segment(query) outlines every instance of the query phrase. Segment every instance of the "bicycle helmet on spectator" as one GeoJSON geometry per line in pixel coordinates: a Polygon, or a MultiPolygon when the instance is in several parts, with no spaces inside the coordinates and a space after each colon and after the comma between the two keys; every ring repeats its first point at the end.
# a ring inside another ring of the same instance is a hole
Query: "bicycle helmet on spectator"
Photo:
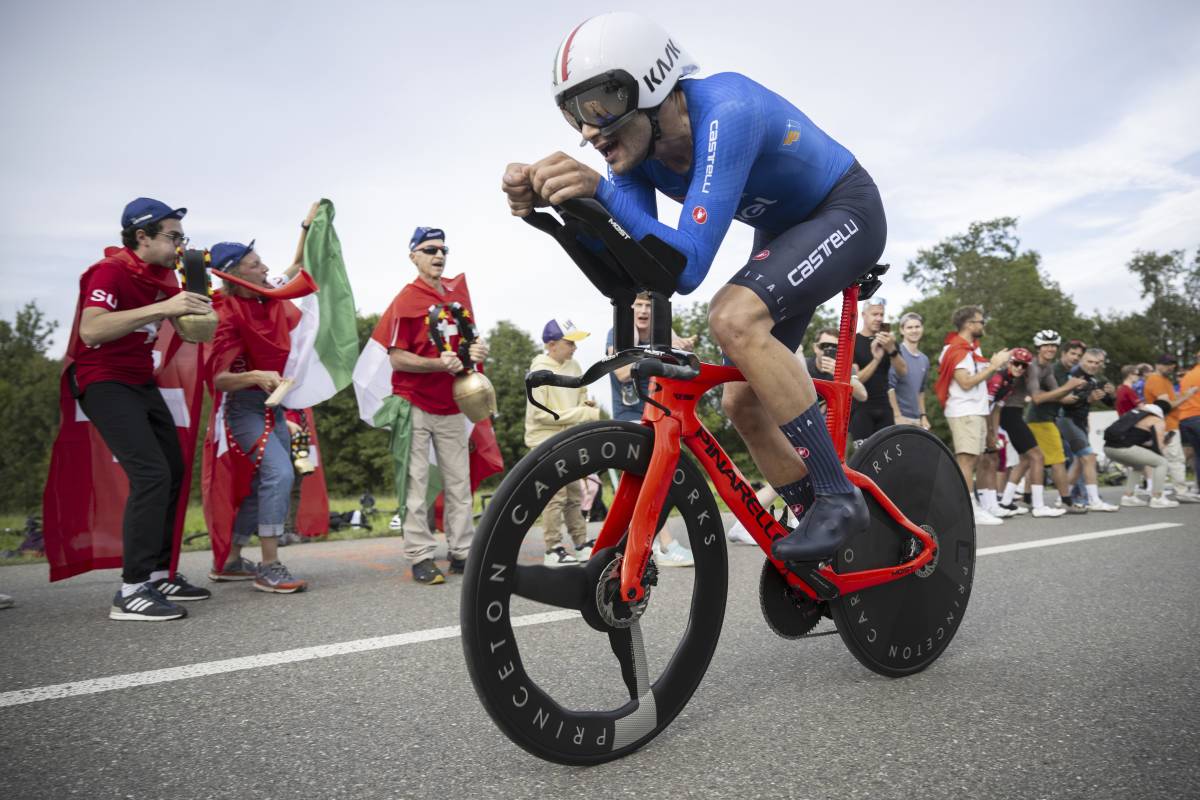
{"type": "Polygon", "coordinates": [[[1011,362],[1024,364],[1026,365],[1031,364],[1034,358],[1032,352],[1025,348],[1021,347],[1017,347],[1012,350],[1010,354],[1011,362]]]}
{"type": "Polygon", "coordinates": [[[568,121],[579,131],[584,124],[597,127],[605,137],[628,122],[639,110],[646,111],[652,126],[651,152],[660,134],[656,112],[682,77],[696,71],[698,66],[688,53],[676,44],[663,28],[638,14],[630,12],[612,12],[587,19],[568,34],[559,46],[554,60],[553,87],[555,101],[568,121]]]}
{"type": "Polygon", "coordinates": [[[1035,346],[1040,347],[1044,345],[1061,345],[1061,337],[1057,332],[1051,329],[1045,329],[1036,333],[1033,338],[1035,346]]]}

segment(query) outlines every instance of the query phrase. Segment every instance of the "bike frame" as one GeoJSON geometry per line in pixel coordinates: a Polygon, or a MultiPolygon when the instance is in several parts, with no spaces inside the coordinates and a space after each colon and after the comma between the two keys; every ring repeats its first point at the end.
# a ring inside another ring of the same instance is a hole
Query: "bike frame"
{"type": "MultiPolygon", "coordinates": [[[[666,411],[647,402],[641,423],[654,429],[654,446],[645,476],[623,475],[594,549],[617,546],[627,528],[630,532],[621,566],[621,597],[627,602],[639,601],[644,595],[642,578],[650,557],[657,524],[680,455],[681,443],[685,444],[714,483],[720,496],[789,584],[814,600],[820,599],[815,589],[771,555],[771,544],[788,533],[758,501],[753,488],[695,414],[696,405],[705,393],[720,384],[745,380],[739,369],[702,363],[699,377],[689,380],[652,377],[648,392],[666,411]]],[[[931,535],[908,519],[869,477],[844,465],[851,400],[850,376],[860,287],[856,284],[844,290],[834,381],[814,380],[817,392],[827,403],[826,422],[844,470],[851,483],[872,496],[885,512],[923,545],[915,557],[893,566],[838,574],[827,563],[820,566],[817,573],[841,596],[902,578],[926,566],[933,558],[937,547],[931,535]]]]}

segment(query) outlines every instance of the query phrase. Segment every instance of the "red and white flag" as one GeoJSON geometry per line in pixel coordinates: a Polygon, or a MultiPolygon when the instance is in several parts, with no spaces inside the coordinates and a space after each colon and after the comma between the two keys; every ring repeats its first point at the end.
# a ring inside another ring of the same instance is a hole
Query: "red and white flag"
{"type": "MultiPolygon", "coordinates": [[[[121,568],[122,564],[122,525],[129,484],[126,475],[69,390],[68,372],[74,357],[67,352],[60,382],[60,412],[61,426],[52,451],[49,475],[43,497],[43,528],[51,581],[61,580],[95,569],[121,568]]],[[[155,380],[175,423],[184,461],[184,475],[176,514],[171,571],[176,569],[191,483],[203,391],[199,367],[199,346],[181,341],[169,321],[162,322],[154,347],[155,380]]],[[[77,341],[78,315],[69,341],[77,341]]]]}

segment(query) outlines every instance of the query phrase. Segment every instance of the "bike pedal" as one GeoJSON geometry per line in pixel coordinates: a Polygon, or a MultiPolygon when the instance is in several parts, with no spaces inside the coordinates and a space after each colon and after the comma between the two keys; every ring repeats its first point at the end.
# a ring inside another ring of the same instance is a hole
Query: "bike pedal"
{"type": "Polygon", "coordinates": [[[789,570],[804,580],[815,593],[820,600],[827,602],[837,599],[840,595],[839,589],[822,575],[819,570],[824,562],[805,562],[789,561],[784,564],[789,570]]]}

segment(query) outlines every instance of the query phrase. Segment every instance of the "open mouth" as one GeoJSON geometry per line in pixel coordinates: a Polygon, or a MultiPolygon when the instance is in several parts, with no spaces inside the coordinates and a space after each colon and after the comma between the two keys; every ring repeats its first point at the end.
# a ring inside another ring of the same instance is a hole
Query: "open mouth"
{"type": "Polygon", "coordinates": [[[611,141],[596,145],[596,149],[607,162],[619,147],[618,143],[614,141],[611,141]]]}

